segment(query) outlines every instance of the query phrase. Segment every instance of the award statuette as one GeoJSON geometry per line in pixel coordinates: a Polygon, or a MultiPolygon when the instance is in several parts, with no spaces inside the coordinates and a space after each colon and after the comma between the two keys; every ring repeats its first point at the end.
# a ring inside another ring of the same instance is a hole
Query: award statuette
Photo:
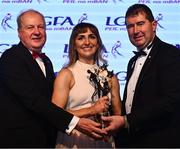
{"type": "MultiPolygon", "coordinates": [[[[90,74],[89,79],[91,83],[94,87],[95,90],[91,98],[93,103],[95,103],[95,99],[99,98],[103,96],[107,96],[110,91],[110,81],[113,75],[113,71],[108,71],[107,66],[108,66],[107,64],[103,64],[102,66],[97,69],[93,70],[95,71],[93,72],[89,70],[87,72],[90,74]]],[[[110,111],[108,109],[108,111],[100,113],[95,115],[95,117],[94,117],[96,122],[100,123],[102,128],[105,128],[106,127],[104,122],[101,120],[101,116],[106,116],[110,115],[110,111]]]]}

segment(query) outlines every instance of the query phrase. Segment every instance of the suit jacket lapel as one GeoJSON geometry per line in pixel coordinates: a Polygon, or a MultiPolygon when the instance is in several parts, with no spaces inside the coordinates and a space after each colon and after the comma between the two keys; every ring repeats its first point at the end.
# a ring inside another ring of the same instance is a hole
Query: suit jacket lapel
{"type": "Polygon", "coordinates": [[[152,48],[146,60],[140,73],[138,81],[136,87],[136,92],[138,90],[139,86],[143,80],[145,74],[148,70],[151,64],[151,63],[153,60],[158,51],[158,44],[160,40],[159,41],[158,37],[155,37],[154,42],[153,40],[154,43],[152,48]]]}
{"type": "MultiPolygon", "coordinates": [[[[143,80],[143,78],[145,74],[148,70],[148,69],[150,66],[153,59],[158,51],[158,48],[157,48],[160,41],[161,40],[157,37],[155,37],[154,42],[153,40],[154,44],[146,60],[139,76],[139,77],[136,87],[136,92],[138,92],[139,86],[143,80]]],[[[131,58],[128,64],[127,70],[127,74],[126,83],[123,96],[123,103],[125,103],[121,105],[125,105],[127,94],[127,88],[128,82],[131,76],[131,69],[133,68],[135,56],[131,58]]],[[[125,108],[126,107],[122,107],[124,110],[121,110],[125,112],[125,108]]]]}
{"type": "Polygon", "coordinates": [[[31,54],[27,48],[25,47],[24,46],[21,42],[19,45],[20,45],[19,52],[21,53],[19,53],[24,59],[24,60],[26,63],[29,70],[29,71],[36,82],[37,82],[38,86],[41,84],[44,85],[44,82],[46,79],[41,69],[35,59],[34,60],[31,54]]]}
{"type": "Polygon", "coordinates": [[[52,64],[49,58],[46,56],[44,61],[45,65],[45,68],[47,65],[47,79],[44,75],[41,69],[35,59],[34,60],[31,54],[28,50],[28,49],[24,47],[22,43],[20,43],[20,53],[19,53],[22,57],[27,65],[27,69],[29,69],[29,72],[32,77],[32,81],[36,84],[36,88],[40,90],[42,94],[45,94],[45,96],[49,97],[49,101],[51,98],[53,89],[53,85],[55,77],[52,64]]]}
{"type": "Polygon", "coordinates": [[[135,55],[134,57],[131,58],[128,64],[127,73],[127,79],[126,77],[127,81],[128,82],[133,72],[136,60],[137,59],[135,55]]]}
{"type": "Polygon", "coordinates": [[[54,79],[55,76],[54,73],[53,67],[51,62],[49,58],[47,56],[43,58],[44,66],[45,64],[46,74],[46,78],[49,80],[54,79]]]}
{"type": "Polygon", "coordinates": [[[127,85],[132,74],[134,68],[135,62],[135,58],[136,60],[135,56],[133,57],[129,60],[129,62],[127,68],[127,74],[126,79],[126,83],[124,91],[124,97],[122,98],[126,98],[126,94],[127,90],[126,92],[127,86],[127,85]]]}

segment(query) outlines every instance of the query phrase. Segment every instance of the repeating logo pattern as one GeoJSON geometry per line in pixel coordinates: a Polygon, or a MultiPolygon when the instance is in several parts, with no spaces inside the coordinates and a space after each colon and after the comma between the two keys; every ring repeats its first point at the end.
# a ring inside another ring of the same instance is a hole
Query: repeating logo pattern
{"type": "Polygon", "coordinates": [[[165,29],[160,23],[161,20],[163,20],[163,14],[161,13],[160,12],[156,18],[157,23],[160,28],[165,29]]]}
{"type": "Polygon", "coordinates": [[[6,31],[9,29],[13,29],[13,28],[10,24],[10,23],[12,16],[10,13],[7,13],[4,17],[1,22],[1,27],[6,31]]]}
{"type": "Polygon", "coordinates": [[[83,21],[88,20],[87,17],[88,19],[88,15],[86,13],[82,13],[84,14],[79,18],[78,23],[82,23],[83,21]]]}
{"type": "Polygon", "coordinates": [[[123,56],[118,50],[120,47],[121,49],[121,43],[118,39],[118,41],[116,41],[112,48],[111,52],[114,57],[116,58],[118,56],[116,55],[123,56]]]}
{"type": "MultiPolygon", "coordinates": [[[[44,14],[47,27],[47,39],[46,45],[43,49],[52,60],[55,72],[66,62],[68,55],[68,42],[70,34],[74,26],[78,23],[85,22],[89,22],[95,24],[98,28],[100,32],[104,45],[103,50],[103,57],[108,60],[109,66],[115,73],[120,81],[121,85],[124,85],[126,78],[126,70],[128,61],[132,54],[132,50],[134,50],[129,42],[126,28],[124,15],[127,8],[131,5],[135,3],[141,3],[146,4],[155,10],[153,13],[156,13],[155,18],[157,22],[157,32],[159,36],[174,45],[180,49],[180,45],[178,39],[180,39],[180,30],[179,26],[180,20],[180,16],[179,12],[180,6],[180,0],[0,0],[0,55],[5,51],[3,50],[10,48],[13,44],[11,43],[17,44],[18,40],[16,28],[16,18],[20,11],[30,8],[36,9],[44,14]],[[167,32],[164,35],[164,29],[167,32]],[[124,47],[127,47],[125,52],[124,47]]],[[[121,86],[121,90],[123,87],[121,86]]]]}

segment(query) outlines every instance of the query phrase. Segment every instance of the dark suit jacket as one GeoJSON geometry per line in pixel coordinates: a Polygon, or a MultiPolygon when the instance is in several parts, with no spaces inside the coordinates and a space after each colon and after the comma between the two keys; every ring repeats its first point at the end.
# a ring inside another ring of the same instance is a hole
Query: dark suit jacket
{"type": "Polygon", "coordinates": [[[2,55],[0,59],[0,116],[1,120],[0,125],[0,147],[53,147],[55,143],[56,139],[56,128],[62,131],[66,129],[73,116],[73,115],[66,112],[51,103],[51,99],[53,87],[53,83],[55,78],[51,62],[49,58],[45,56],[44,61],[45,65],[49,68],[47,71],[47,77],[45,77],[39,66],[30,53],[26,47],[20,42],[19,44],[5,51],[2,55]]]}
{"type": "MultiPolygon", "coordinates": [[[[137,83],[133,100],[131,113],[127,115],[127,119],[129,123],[129,131],[124,129],[119,131],[117,142],[118,147],[180,147],[180,90],[180,50],[171,45],[161,41],[159,38],[155,37],[153,46],[149,55],[146,60],[141,72],[137,83]]],[[[125,89],[123,101],[123,114],[126,114],[125,110],[126,90],[126,85],[125,89]]],[[[130,60],[128,66],[129,70],[132,65],[132,60],[130,60]]],[[[129,71],[127,75],[128,77],[129,71]]]]}

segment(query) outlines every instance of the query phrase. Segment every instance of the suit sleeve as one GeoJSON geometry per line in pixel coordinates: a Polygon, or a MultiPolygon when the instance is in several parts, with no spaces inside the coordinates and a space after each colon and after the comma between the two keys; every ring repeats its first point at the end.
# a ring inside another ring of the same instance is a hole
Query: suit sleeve
{"type": "Polygon", "coordinates": [[[70,122],[73,117],[73,115],[69,113],[58,107],[51,102],[51,99],[47,99],[46,94],[41,94],[42,92],[43,91],[38,88],[38,81],[43,83],[40,85],[45,85],[43,79],[44,78],[37,77],[35,81],[35,79],[30,71],[23,58],[17,55],[16,53],[4,52],[0,59],[0,81],[2,85],[7,92],[7,93],[12,95],[13,98],[11,98],[12,102],[17,102],[25,108],[35,114],[42,118],[47,120],[48,121],[60,130],[64,131],[67,129],[70,122]]]}

